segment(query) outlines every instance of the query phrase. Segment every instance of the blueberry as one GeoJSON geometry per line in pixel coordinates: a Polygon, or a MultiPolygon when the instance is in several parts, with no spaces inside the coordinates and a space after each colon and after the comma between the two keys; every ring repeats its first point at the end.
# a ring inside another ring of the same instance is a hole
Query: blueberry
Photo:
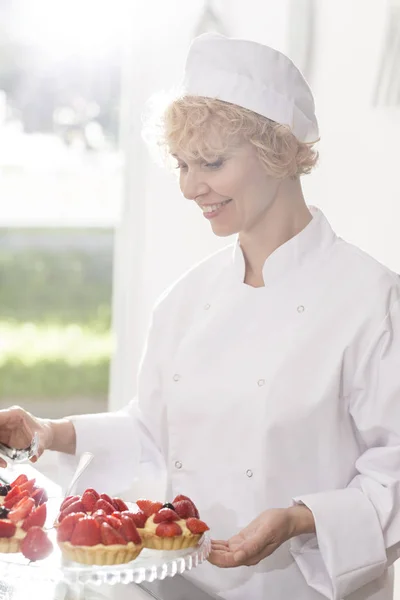
{"type": "Polygon", "coordinates": [[[6,508],[2,506],[0,508],[0,519],[2,519],[7,518],[10,511],[6,508]]]}
{"type": "Polygon", "coordinates": [[[164,504],[162,508],[167,508],[173,510],[175,510],[174,506],[172,505],[174,504],[169,503],[165,503],[167,504],[164,504]]]}
{"type": "Polygon", "coordinates": [[[0,488],[0,496],[6,496],[9,490],[10,488],[11,490],[11,486],[5,485],[1,485],[0,488]]]}

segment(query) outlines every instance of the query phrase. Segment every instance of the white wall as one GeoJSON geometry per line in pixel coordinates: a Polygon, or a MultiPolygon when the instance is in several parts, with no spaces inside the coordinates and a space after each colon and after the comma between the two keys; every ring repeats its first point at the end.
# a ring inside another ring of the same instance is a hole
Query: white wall
{"type": "MultiPolygon", "coordinates": [[[[188,267],[228,241],[213,237],[208,224],[195,206],[181,198],[174,176],[161,169],[150,160],[139,134],[141,113],[146,98],[158,89],[168,89],[180,79],[186,52],[202,6],[201,0],[159,2],[147,2],[148,18],[139,19],[134,27],[129,64],[130,81],[125,110],[127,161],[127,197],[116,252],[115,314],[118,345],[112,371],[110,409],[123,405],[135,392],[137,369],[152,305],[159,294],[188,267]]],[[[372,92],[376,77],[384,27],[386,4],[383,0],[318,0],[317,24],[318,30],[313,86],[321,125],[320,166],[315,173],[304,180],[308,202],[321,206],[340,235],[359,245],[400,273],[400,245],[398,232],[400,184],[397,174],[400,164],[400,111],[372,108],[372,92]]],[[[288,49],[288,18],[291,0],[220,0],[215,6],[224,13],[229,34],[266,43],[284,51],[288,49]]]]}

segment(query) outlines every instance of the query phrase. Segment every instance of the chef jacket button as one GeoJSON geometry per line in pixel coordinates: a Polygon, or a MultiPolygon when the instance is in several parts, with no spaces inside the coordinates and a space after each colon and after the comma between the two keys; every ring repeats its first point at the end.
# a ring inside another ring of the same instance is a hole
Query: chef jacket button
{"type": "Polygon", "coordinates": [[[177,382],[180,380],[180,376],[179,374],[175,374],[173,377],[173,379],[176,383],[177,382]]]}
{"type": "Polygon", "coordinates": [[[207,304],[204,306],[204,310],[209,310],[211,306],[210,304],[207,304]]]}
{"type": "Polygon", "coordinates": [[[181,469],[183,465],[182,464],[180,461],[176,461],[175,464],[175,468],[180,469],[181,469]]]}
{"type": "Polygon", "coordinates": [[[300,313],[304,312],[305,308],[303,305],[299,305],[297,308],[297,311],[300,313]]]}
{"type": "Polygon", "coordinates": [[[260,379],[259,381],[258,379],[258,386],[261,387],[265,385],[265,381],[264,379],[260,379]]]}
{"type": "Polygon", "coordinates": [[[253,475],[253,471],[250,469],[249,468],[246,472],[247,477],[251,478],[253,475]]]}

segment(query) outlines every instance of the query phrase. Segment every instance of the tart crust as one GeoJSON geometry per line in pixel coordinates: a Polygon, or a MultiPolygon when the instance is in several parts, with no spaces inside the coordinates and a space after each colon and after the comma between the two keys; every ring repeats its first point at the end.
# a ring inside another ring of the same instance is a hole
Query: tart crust
{"type": "Polygon", "coordinates": [[[145,531],[142,536],[144,547],[149,549],[162,550],[176,550],[174,551],[197,546],[203,534],[195,534],[183,535],[172,537],[161,537],[147,531],[145,531]]]}
{"type": "Polygon", "coordinates": [[[3,538],[0,538],[0,553],[16,553],[20,551],[20,547],[22,540],[14,537],[8,538],[3,538]]]}
{"type": "Polygon", "coordinates": [[[69,560],[83,564],[92,565],[114,565],[127,563],[137,558],[143,548],[143,545],[137,545],[131,542],[125,545],[113,545],[107,546],[102,544],[98,544],[94,546],[75,546],[68,542],[59,542],[63,557],[69,560]]]}

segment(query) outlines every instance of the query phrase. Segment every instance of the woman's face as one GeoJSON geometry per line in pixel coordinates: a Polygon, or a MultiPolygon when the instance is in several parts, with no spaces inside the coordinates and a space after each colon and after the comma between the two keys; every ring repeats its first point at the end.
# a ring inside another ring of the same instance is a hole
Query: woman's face
{"type": "Polygon", "coordinates": [[[247,142],[225,156],[219,157],[211,163],[207,163],[202,160],[196,161],[185,160],[183,155],[174,155],[178,161],[180,188],[185,198],[195,201],[202,211],[205,218],[209,220],[214,233],[219,236],[227,236],[241,232],[249,232],[262,221],[276,196],[279,185],[279,181],[268,175],[258,158],[255,148],[247,142]]]}

